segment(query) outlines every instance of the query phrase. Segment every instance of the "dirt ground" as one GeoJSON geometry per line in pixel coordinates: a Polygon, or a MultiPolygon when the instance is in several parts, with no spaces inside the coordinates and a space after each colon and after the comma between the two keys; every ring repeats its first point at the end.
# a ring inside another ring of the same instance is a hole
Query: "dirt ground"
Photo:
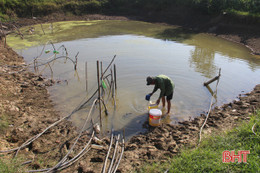
{"type": "MultiPolygon", "coordinates": [[[[8,121],[7,129],[1,129],[0,138],[0,150],[5,150],[17,147],[33,136],[38,134],[50,125],[61,118],[58,112],[54,108],[52,101],[50,100],[47,88],[50,84],[50,81],[26,70],[23,58],[19,56],[1,40],[0,45],[0,101],[1,121],[8,121]]],[[[174,157],[180,150],[183,145],[190,144],[196,145],[198,138],[199,130],[205,119],[206,115],[202,115],[190,121],[180,122],[179,125],[163,124],[158,127],[148,127],[148,132],[131,138],[125,145],[125,151],[117,172],[130,172],[137,169],[145,162],[165,162],[170,157],[174,157]]],[[[56,126],[52,128],[39,138],[21,150],[19,155],[24,162],[33,161],[23,167],[27,169],[40,169],[53,166],[62,158],[71,147],[77,136],[77,130],[70,122],[65,120],[56,126]]],[[[214,108],[210,114],[205,127],[203,131],[203,135],[226,129],[234,126],[242,120],[249,120],[249,115],[260,108],[260,85],[257,85],[253,91],[239,96],[237,100],[219,107],[214,108]]],[[[260,38],[256,30],[259,27],[231,26],[223,23],[213,26],[211,22],[206,29],[203,26],[203,30],[212,31],[208,33],[243,44],[251,49],[254,54],[260,54],[260,38]]],[[[109,138],[104,138],[99,148],[93,147],[85,156],[63,172],[101,172],[109,145],[109,138]]],[[[46,22],[51,22],[63,20],[130,20],[126,17],[94,15],[65,17],[59,13],[54,15],[35,19],[20,19],[15,22],[16,26],[23,26],[46,22]]],[[[89,132],[85,132],[74,150],[79,151],[89,140],[89,132]]],[[[8,32],[13,28],[11,24],[4,24],[8,27],[4,32],[8,32]]],[[[7,158],[12,155],[3,154],[3,158],[7,158]]],[[[92,144],[97,144],[97,142],[92,142],[92,144]]],[[[69,158],[74,154],[72,153],[69,158]]]]}

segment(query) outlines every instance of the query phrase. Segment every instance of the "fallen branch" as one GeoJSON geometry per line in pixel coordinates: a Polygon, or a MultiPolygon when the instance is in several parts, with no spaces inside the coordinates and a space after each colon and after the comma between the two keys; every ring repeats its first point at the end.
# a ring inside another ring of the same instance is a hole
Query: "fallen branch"
{"type": "Polygon", "coordinates": [[[221,75],[221,67],[219,70],[219,75],[210,80],[209,81],[204,83],[204,86],[206,86],[215,81],[219,79],[221,75]]]}
{"type": "Polygon", "coordinates": [[[204,127],[205,126],[208,119],[209,115],[210,114],[213,103],[213,99],[216,95],[217,93],[217,89],[219,82],[221,69],[219,69],[219,75],[217,76],[219,76],[217,80],[218,80],[216,84],[216,88],[214,93],[213,94],[211,98],[211,101],[210,106],[208,112],[206,116],[206,118],[203,124],[200,129],[199,135],[199,139],[198,146],[200,145],[201,139],[202,131],[204,127]]]}

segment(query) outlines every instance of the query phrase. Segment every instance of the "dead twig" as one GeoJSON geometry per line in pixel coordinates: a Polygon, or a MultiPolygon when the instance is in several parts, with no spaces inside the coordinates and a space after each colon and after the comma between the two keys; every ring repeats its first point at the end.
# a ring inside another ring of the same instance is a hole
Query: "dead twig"
{"type": "MultiPolygon", "coordinates": [[[[206,118],[203,124],[200,129],[199,135],[199,139],[198,146],[200,145],[201,139],[202,131],[204,127],[205,126],[208,119],[209,115],[210,114],[213,103],[213,98],[216,96],[217,92],[217,88],[219,83],[219,79],[221,78],[218,78],[217,80],[215,92],[213,94],[211,98],[211,101],[210,106],[208,112],[206,116],[206,118]]],[[[221,69],[219,69],[219,77],[220,75],[221,69]]]]}

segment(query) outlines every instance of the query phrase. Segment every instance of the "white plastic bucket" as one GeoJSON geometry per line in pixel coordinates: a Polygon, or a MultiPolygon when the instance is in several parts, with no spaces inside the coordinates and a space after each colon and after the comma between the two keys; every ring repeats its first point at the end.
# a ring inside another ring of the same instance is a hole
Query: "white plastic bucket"
{"type": "Polygon", "coordinates": [[[154,126],[159,126],[160,124],[161,117],[162,115],[162,111],[159,109],[150,109],[149,112],[149,125],[154,126]]]}

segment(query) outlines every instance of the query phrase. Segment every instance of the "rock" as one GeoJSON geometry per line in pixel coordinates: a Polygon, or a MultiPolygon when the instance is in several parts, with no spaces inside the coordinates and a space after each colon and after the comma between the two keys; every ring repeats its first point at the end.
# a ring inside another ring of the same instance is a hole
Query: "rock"
{"type": "Polygon", "coordinates": [[[167,147],[165,142],[163,141],[159,142],[157,142],[154,144],[157,149],[162,150],[167,150],[167,147]]]}
{"type": "Polygon", "coordinates": [[[182,133],[173,133],[172,136],[172,138],[176,140],[180,138],[181,134],[182,133]]]}
{"type": "Polygon", "coordinates": [[[95,172],[91,169],[89,167],[85,161],[80,161],[78,169],[78,172],[85,173],[93,173],[95,172]]]}
{"type": "Polygon", "coordinates": [[[168,158],[170,157],[170,159],[173,155],[173,153],[171,152],[166,152],[163,154],[166,158],[165,159],[167,160],[161,160],[162,163],[166,163],[168,158]]]}
{"type": "Polygon", "coordinates": [[[148,150],[147,153],[148,158],[151,159],[155,158],[158,154],[158,150],[153,146],[148,146],[147,149],[148,150]]]}
{"type": "Polygon", "coordinates": [[[32,144],[32,151],[35,153],[39,153],[42,147],[40,143],[38,141],[34,141],[32,144]]]}
{"type": "Polygon", "coordinates": [[[25,82],[19,86],[23,88],[28,88],[29,86],[29,84],[25,82]]]}
{"type": "Polygon", "coordinates": [[[242,101],[234,101],[234,104],[241,105],[243,104],[242,101]]]}
{"type": "Polygon", "coordinates": [[[22,128],[18,128],[18,131],[23,132],[25,130],[22,128]]]}
{"type": "Polygon", "coordinates": [[[129,144],[128,146],[127,144],[125,151],[132,151],[138,148],[139,147],[135,144],[129,144]]]}
{"type": "Polygon", "coordinates": [[[93,159],[92,157],[90,161],[93,162],[103,162],[105,160],[103,158],[99,157],[94,157],[93,159]]]}
{"type": "Polygon", "coordinates": [[[102,145],[100,144],[103,144],[103,141],[96,137],[93,138],[94,143],[102,145]]]}
{"type": "Polygon", "coordinates": [[[150,145],[150,146],[145,147],[148,149],[146,150],[157,150],[155,146],[150,145]]]}
{"type": "Polygon", "coordinates": [[[179,144],[185,144],[186,142],[187,141],[180,139],[182,140],[177,140],[176,143],[179,144]]]}
{"type": "Polygon", "coordinates": [[[45,81],[43,80],[45,79],[40,76],[39,76],[35,79],[38,81],[45,81]]]}
{"type": "Polygon", "coordinates": [[[19,112],[19,108],[17,106],[13,105],[9,105],[9,109],[10,111],[19,112]]]}
{"type": "Polygon", "coordinates": [[[234,120],[236,121],[240,119],[239,118],[238,116],[234,116],[234,120]]]}
{"type": "Polygon", "coordinates": [[[178,147],[176,143],[173,143],[169,145],[168,150],[169,151],[174,154],[176,154],[178,151],[178,147]]]}
{"type": "Polygon", "coordinates": [[[198,131],[199,129],[198,128],[194,126],[189,126],[191,127],[187,127],[192,131],[198,131]]]}
{"type": "Polygon", "coordinates": [[[136,136],[134,137],[130,140],[130,144],[131,143],[144,144],[145,143],[145,139],[144,139],[140,136],[136,136]]]}
{"type": "Polygon", "coordinates": [[[152,139],[149,141],[153,142],[157,142],[164,141],[165,138],[163,136],[159,137],[155,137],[151,136],[150,138],[152,139]]]}
{"type": "Polygon", "coordinates": [[[221,113],[220,113],[223,118],[225,118],[229,116],[229,114],[224,112],[223,112],[221,113]]]}
{"type": "Polygon", "coordinates": [[[188,121],[182,121],[184,122],[179,122],[179,124],[186,125],[190,125],[190,122],[188,121]]]}
{"type": "Polygon", "coordinates": [[[56,82],[54,80],[50,79],[45,81],[44,80],[44,85],[47,86],[51,86],[56,82]]]}
{"type": "Polygon", "coordinates": [[[249,108],[250,104],[249,103],[245,103],[240,107],[244,109],[245,109],[249,108]]]}
{"type": "Polygon", "coordinates": [[[95,133],[99,134],[100,132],[100,128],[99,124],[96,123],[94,126],[94,129],[95,133]]]}
{"type": "Polygon", "coordinates": [[[184,126],[180,126],[178,130],[182,131],[186,131],[186,127],[184,126]]]}
{"type": "Polygon", "coordinates": [[[216,120],[220,120],[220,115],[218,114],[214,115],[212,115],[211,118],[216,120]]]}

